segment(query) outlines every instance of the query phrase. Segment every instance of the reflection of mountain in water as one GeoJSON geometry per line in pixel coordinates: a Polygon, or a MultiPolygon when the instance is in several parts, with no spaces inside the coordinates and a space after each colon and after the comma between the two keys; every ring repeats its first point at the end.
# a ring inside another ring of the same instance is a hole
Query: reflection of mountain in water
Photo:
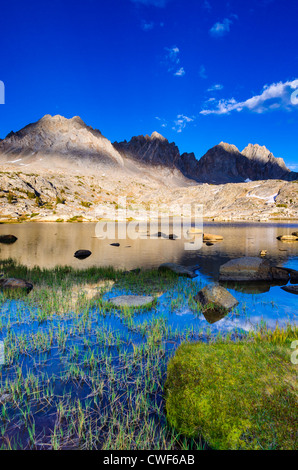
{"type": "Polygon", "coordinates": [[[276,239],[277,235],[290,233],[295,230],[295,226],[288,227],[284,224],[269,225],[263,224],[254,225],[244,224],[205,224],[205,231],[222,235],[224,240],[211,246],[203,245],[200,250],[190,251],[184,251],[184,244],[188,240],[169,240],[161,238],[142,240],[101,240],[95,237],[95,223],[86,224],[26,223],[18,225],[0,225],[0,234],[12,233],[19,239],[12,245],[0,245],[0,259],[12,257],[20,263],[31,267],[35,265],[51,268],[57,265],[68,265],[78,268],[84,268],[92,266],[113,266],[120,269],[131,269],[139,267],[145,269],[156,268],[164,262],[172,262],[187,265],[193,265],[198,264],[200,273],[212,280],[218,280],[219,267],[230,259],[243,256],[258,256],[262,249],[268,250],[268,259],[275,265],[283,265],[298,254],[298,243],[284,244],[276,239]],[[73,255],[79,249],[91,250],[92,255],[84,261],[77,260],[73,255]],[[114,241],[119,241],[120,247],[109,246],[114,241]]]}

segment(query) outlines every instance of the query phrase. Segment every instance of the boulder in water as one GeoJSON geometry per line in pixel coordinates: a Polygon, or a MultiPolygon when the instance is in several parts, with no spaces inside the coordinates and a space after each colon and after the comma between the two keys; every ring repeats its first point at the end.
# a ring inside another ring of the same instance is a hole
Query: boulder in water
{"type": "Polygon", "coordinates": [[[74,255],[74,257],[75,257],[80,260],[83,260],[87,258],[92,254],[91,251],[87,250],[77,250],[74,255]]]}
{"type": "Polygon", "coordinates": [[[28,294],[33,288],[33,284],[27,281],[22,279],[10,278],[1,278],[0,281],[0,289],[4,291],[18,291],[16,290],[22,291],[26,291],[28,294]]]}
{"type": "Polygon", "coordinates": [[[16,242],[17,241],[17,237],[13,236],[15,235],[7,234],[9,235],[0,235],[0,243],[8,244],[12,244],[16,242]]]}
{"type": "Polygon", "coordinates": [[[240,258],[232,259],[220,267],[219,280],[222,281],[272,281],[272,276],[270,263],[266,260],[259,257],[244,257],[240,258]]]}
{"type": "Polygon", "coordinates": [[[228,312],[234,307],[238,305],[238,301],[232,296],[228,290],[216,283],[213,283],[203,288],[197,295],[194,300],[198,302],[202,305],[203,309],[203,313],[206,319],[210,323],[214,323],[219,320],[225,317],[228,312]]]}

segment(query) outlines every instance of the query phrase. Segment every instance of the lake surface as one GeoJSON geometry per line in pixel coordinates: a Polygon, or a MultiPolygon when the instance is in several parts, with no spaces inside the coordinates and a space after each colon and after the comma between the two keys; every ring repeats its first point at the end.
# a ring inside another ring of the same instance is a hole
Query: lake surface
{"type": "Polygon", "coordinates": [[[244,256],[258,256],[262,249],[268,250],[267,258],[275,264],[290,265],[296,264],[298,252],[298,243],[286,243],[278,241],[276,237],[282,234],[289,234],[298,229],[298,224],[288,224],[284,223],[268,224],[225,223],[227,224],[209,223],[204,224],[204,232],[218,234],[224,237],[223,241],[210,246],[203,245],[199,250],[185,251],[185,243],[190,240],[184,239],[171,240],[160,238],[150,239],[124,240],[120,239],[104,240],[96,237],[96,223],[75,223],[71,224],[55,223],[25,223],[27,224],[0,225],[0,234],[14,234],[18,239],[13,245],[0,244],[0,259],[12,258],[29,267],[37,266],[51,268],[57,265],[67,265],[84,269],[91,266],[113,266],[120,269],[133,269],[139,267],[145,269],[156,268],[163,262],[173,262],[188,265],[198,264],[200,272],[212,279],[216,279],[220,265],[232,258],[244,256]],[[77,260],[74,256],[74,252],[79,249],[91,250],[92,255],[84,260],[77,260]],[[120,242],[120,247],[109,246],[114,242],[120,242]]]}
{"type": "MultiPolygon", "coordinates": [[[[123,239],[103,240],[96,237],[96,224],[27,223],[20,225],[0,225],[0,234],[12,233],[19,238],[13,245],[0,244],[0,259],[12,258],[22,264],[32,267],[36,265],[47,268],[51,268],[57,265],[68,265],[81,269],[93,266],[114,266],[115,268],[128,270],[136,268],[149,269],[158,267],[161,263],[172,262],[187,265],[198,265],[197,276],[192,282],[197,283],[197,291],[209,283],[218,280],[219,267],[230,259],[243,256],[258,256],[262,248],[268,251],[267,257],[273,265],[280,265],[298,270],[298,242],[286,243],[277,240],[277,236],[298,230],[298,224],[278,223],[274,224],[218,223],[204,223],[204,232],[222,235],[224,239],[210,247],[203,243],[201,248],[190,251],[185,251],[185,243],[190,241],[184,238],[173,240],[160,238],[150,239],[123,239]],[[74,259],[74,252],[79,249],[91,250],[92,255],[84,260],[74,259]],[[110,246],[112,242],[120,242],[120,247],[110,246]]],[[[263,321],[273,329],[277,321],[281,325],[296,322],[298,296],[282,290],[280,286],[259,283],[254,285],[246,285],[228,289],[239,300],[238,315],[230,314],[211,325],[204,317],[195,318],[193,312],[185,305],[173,311],[169,310],[169,300],[166,293],[159,299],[159,312],[165,316],[172,327],[181,330],[190,325],[205,329],[210,327],[212,331],[227,331],[237,328],[249,330],[263,321]]],[[[122,293],[113,289],[108,296],[114,296],[122,293]]],[[[175,232],[175,226],[170,228],[175,232]]]]}

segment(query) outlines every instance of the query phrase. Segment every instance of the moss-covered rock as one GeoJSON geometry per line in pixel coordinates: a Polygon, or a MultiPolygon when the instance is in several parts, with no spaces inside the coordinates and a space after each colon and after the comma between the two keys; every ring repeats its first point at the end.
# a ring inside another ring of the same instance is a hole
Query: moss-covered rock
{"type": "Polygon", "coordinates": [[[278,330],[272,335],[268,334],[260,339],[256,338],[241,342],[219,341],[210,344],[200,343],[186,343],[180,346],[168,366],[168,376],[166,384],[166,409],[169,423],[181,433],[193,438],[202,437],[213,449],[293,449],[297,448],[297,379],[297,366],[291,363],[291,343],[297,336],[297,330],[291,330],[285,335],[278,330]]]}

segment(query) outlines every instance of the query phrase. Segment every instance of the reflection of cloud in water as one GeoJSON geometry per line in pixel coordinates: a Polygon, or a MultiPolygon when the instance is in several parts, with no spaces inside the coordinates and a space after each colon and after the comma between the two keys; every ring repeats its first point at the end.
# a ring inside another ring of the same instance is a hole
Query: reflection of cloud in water
{"type": "MultiPolygon", "coordinates": [[[[153,240],[119,240],[120,248],[110,246],[111,240],[100,240],[95,237],[95,223],[79,224],[28,223],[10,226],[9,233],[6,225],[0,225],[0,234],[12,233],[19,239],[12,245],[0,245],[0,259],[14,258],[20,263],[32,267],[37,264],[42,267],[51,268],[57,265],[70,265],[80,270],[93,266],[111,266],[127,270],[139,267],[145,269],[155,268],[166,261],[187,265],[199,265],[198,277],[191,281],[198,286],[197,292],[207,284],[217,279],[220,265],[232,258],[248,255],[257,257],[261,249],[268,250],[268,259],[275,265],[281,265],[298,270],[297,244],[287,245],[287,251],[279,251],[285,246],[275,238],[279,235],[295,230],[295,226],[290,227],[286,224],[277,225],[221,224],[208,224],[207,232],[223,235],[224,241],[209,248],[204,244],[202,248],[193,252],[184,250],[184,240],[169,240],[160,238],[153,240]],[[83,261],[77,260],[73,255],[79,249],[91,250],[92,255],[83,261]]],[[[265,287],[259,286],[259,291],[263,289],[262,293],[253,293],[241,292],[241,288],[228,289],[240,303],[236,309],[239,315],[230,313],[223,319],[210,325],[203,316],[197,317],[189,308],[183,307],[172,312],[167,304],[166,310],[164,302],[160,297],[160,308],[172,326],[180,331],[184,328],[208,330],[214,333],[231,331],[236,328],[245,331],[251,330],[254,326],[264,320],[270,328],[274,328],[277,321],[281,324],[292,323],[296,320],[297,299],[295,295],[285,292],[279,287],[273,285],[267,293],[265,287]]]]}

